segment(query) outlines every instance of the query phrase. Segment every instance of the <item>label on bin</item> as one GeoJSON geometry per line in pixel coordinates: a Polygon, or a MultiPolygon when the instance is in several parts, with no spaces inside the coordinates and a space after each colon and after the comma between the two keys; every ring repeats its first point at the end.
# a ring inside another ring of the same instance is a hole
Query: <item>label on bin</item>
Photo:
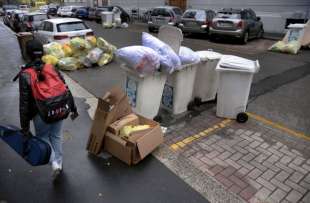
{"type": "Polygon", "coordinates": [[[174,108],[173,107],[173,86],[172,86],[165,84],[163,92],[162,100],[162,104],[166,107],[170,109],[174,108]]]}
{"type": "Polygon", "coordinates": [[[136,107],[137,97],[137,91],[138,85],[138,81],[135,80],[127,76],[126,81],[126,90],[127,96],[129,100],[129,102],[132,107],[136,107]]]}

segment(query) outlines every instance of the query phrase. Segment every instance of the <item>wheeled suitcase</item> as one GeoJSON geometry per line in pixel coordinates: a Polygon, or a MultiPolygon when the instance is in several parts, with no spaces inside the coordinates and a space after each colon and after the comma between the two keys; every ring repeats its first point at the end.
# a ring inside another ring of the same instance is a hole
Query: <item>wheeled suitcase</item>
{"type": "Polygon", "coordinates": [[[26,137],[23,135],[20,129],[14,126],[6,125],[0,125],[0,138],[5,142],[21,156],[30,164],[34,166],[44,165],[48,163],[51,155],[51,148],[49,144],[39,138],[34,136],[26,137]]]}

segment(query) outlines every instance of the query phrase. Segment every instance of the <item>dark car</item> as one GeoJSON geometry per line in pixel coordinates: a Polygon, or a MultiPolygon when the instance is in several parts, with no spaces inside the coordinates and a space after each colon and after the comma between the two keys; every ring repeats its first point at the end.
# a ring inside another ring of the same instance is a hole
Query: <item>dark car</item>
{"type": "Polygon", "coordinates": [[[183,15],[181,19],[181,23],[179,25],[180,29],[185,33],[201,33],[208,34],[209,32],[209,26],[211,25],[212,21],[216,14],[215,12],[211,10],[199,9],[188,9],[183,15]]]}
{"type": "Polygon", "coordinates": [[[213,19],[211,28],[210,29],[210,37],[212,38],[221,37],[225,36],[232,37],[239,39],[241,43],[246,44],[249,39],[256,38],[262,38],[264,31],[263,27],[263,23],[260,21],[260,17],[257,17],[255,13],[252,9],[223,9],[217,12],[217,16],[213,19]]]}
{"type": "Polygon", "coordinates": [[[79,18],[88,19],[89,13],[89,8],[85,7],[81,7],[83,8],[77,8],[74,14],[75,17],[79,18]]]}
{"type": "Polygon", "coordinates": [[[11,10],[7,10],[7,12],[6,10],[3,18],[3,21],[5,25],[10,26],[10,22],[12,15],[12,11],[11,10]]]}
{"type": "Polygon", "coordinates": [[[12,13],[11,17],[9,21],[9,25],[13,31],[18,32],[20,32],[20,28],[19,26],[22,19],[26,12],[25,11],[15,10],[16,11],[12,11],[12,13]]]}
{"type": "Polygon", "coordinates": [[[95,20],[98,22],[102,21],[101,20],[101,12],[106,11],[114,11],[112,10],[116,7],[121,11],[121,23],[125,23],[123,22],[129,23],[131,20],[130,16],[122,7],[118,6],[106,6],[104,7],[100,7],[96,8],[95,16],[95,20]]]}
{"type": "Polygon", "coordinates": [[[23,16],[19,26],[20,27],[20,31],[25,32],[30,32],[35,30],[44,20],[48,19],[48,18],[47,14],[41,13],[28,13],[23,16]]]}
{"type": "Polygon", "coordinates": [[[48,15],[56,16],[57,15],[57,11],[58,11],[57,7],[50,7],[49,9],[48,7],[47,14],[48,15]]]}

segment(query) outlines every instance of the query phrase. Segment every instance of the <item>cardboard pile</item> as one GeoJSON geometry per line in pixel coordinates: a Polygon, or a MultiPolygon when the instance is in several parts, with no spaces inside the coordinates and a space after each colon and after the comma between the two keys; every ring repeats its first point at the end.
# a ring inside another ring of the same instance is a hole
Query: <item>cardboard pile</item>
{"type": "Polygon", "coordinates": [[[160,126],[157,122],[150,120],[139,115],[133,114],[131,107],[125,94],[120,88],[117,87],[110,90],[103,98],[99,98],[98,106],[96,112],[87,146],[87,150],[91,153],[95,154],[99,154],[102,149],[108,152],[129,165],[136,164],[144,158],[163,142],[163,135],[160,126]],[[149,125],[150,129],[130,133],[127,139],[120,137],[120,132],[123,127],[130,125],[149,125]]]}

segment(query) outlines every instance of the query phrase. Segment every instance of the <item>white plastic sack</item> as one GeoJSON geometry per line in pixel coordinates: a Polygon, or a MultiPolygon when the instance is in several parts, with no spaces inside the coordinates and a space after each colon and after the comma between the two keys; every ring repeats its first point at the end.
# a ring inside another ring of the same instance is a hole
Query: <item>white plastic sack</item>
{"type": "Polygon", "coordinates": [[[147,33],[143,32],[142,37],[142,45],[153,49],[154,50],[159,54],[160,58],[160,63],[162,68],[168,72],[171,73],[176,70],[179,70],[181,67],[181,62],[179,56],[175,53],[171,47],[157,38],[147,33]]]}
{"type": "Polygon", "coordinates": [[[141,46],[128,46],[130,47],[125,47],[117,50],[116,53],[116,57],[123,62],[130,68],[134,69],[135,70],[139,73],[145,75],[149,74],[153,74],[160,66],[160,58],[157,52],[150,48],[141,46]]]}
{"type": "Polygon", "coordinates": [[[95,48],[91,50],[86,57],[89,61],[90,63],[94,64],[98,62],[103,52],[100,48],[95,48]]]}
{"type": "Polygon", "coordinates": [[[179,55],[182,65],[190,64],[194,64],[200,62],[200,58],[198,54],[191,49],[187,47],[181,46],[179,51],[179,55]]]}

